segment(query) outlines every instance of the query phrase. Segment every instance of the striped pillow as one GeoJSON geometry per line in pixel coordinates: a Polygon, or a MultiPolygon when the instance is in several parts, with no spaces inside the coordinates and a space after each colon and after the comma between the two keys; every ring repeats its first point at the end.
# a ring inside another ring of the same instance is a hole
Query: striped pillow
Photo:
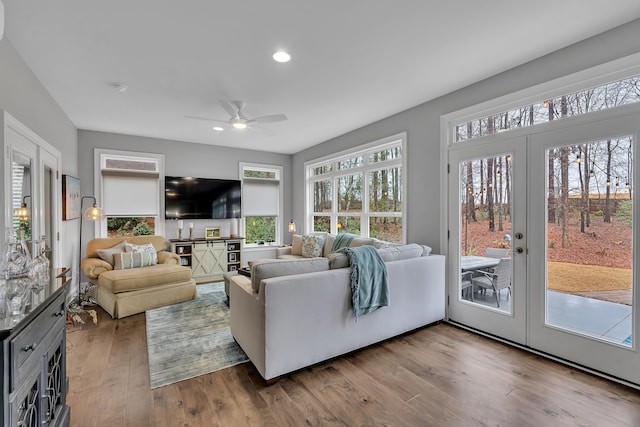
{"type": "Polygon", "coordinates": [[[147,243],[140,245],[132,244],[126,241],[125,246],[125,251],[133,253],[148,253],[152,254],[153,260],[153,264],[158,264],[157,253],[155,247],[151,243],[147,243]]]}
{"type": "Polygon", "coordinates": [[[156,264],[153,258],[153,254],[149,252],[121,252],[113,256],[114,260],[114,270],[137,268],[138,267],[150,266],[156,264]]]}

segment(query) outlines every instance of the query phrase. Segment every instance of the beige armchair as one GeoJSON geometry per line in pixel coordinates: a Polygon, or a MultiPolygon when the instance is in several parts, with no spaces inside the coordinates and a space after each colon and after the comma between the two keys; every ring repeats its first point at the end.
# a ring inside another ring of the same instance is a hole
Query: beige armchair
{"type": "Polygon", "coordinates": [[[96,297],[98,304],[114,318],[120,318],[143,312],[147,310],[196,298],[196,283],[191,277],[191,269],[179,265],[179,256],[168,251],[168,243],[164,237],[156,235],[154,236],[138,236],[130,238],[99,238],[91,240],[87,246],[87,257],[81,261],[81,269],[90,282],[96,286],[96,297]],[[157,253],[157,264],[141,267],[117,268],[112,256],[121,252],[116,246],[125,241],[135,245],[152,244],[157,253]]]}

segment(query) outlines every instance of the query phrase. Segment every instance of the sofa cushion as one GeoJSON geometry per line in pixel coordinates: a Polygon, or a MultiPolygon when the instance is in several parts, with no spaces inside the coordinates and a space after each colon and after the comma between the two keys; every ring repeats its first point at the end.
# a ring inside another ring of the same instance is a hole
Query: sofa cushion
{"type": "Polygon", "coordinates": [[[125,248],[126,252],[137,253],[148,253],[151,257],[153,261],[152,264],[158,264],[157,252],[153,244],[149,243],[141,244],[141,245],[129,243],[130,242],[125,242],[125,248]]]}
{"type": "Polygon", "coordinates": [[[98,284],[103,287],[114,293],[150,288],[160,285],[173,283],[188,282],[191,278],[191,268],[182,266],[165,264],[157,264],[152,266],[121,270],[113,270],[102,272],[98,278],[98,284]]]}
{"type": "Polygon", "coordinates": [[[327,258],[329,262],[329,268],[333,270],[334,269],[345,268],[350,267],[350,264],[348,256],[342,252],[335,252],[328,254],[327,258]]]}
{"type": "Polygon", "coordinates": [[[428,256],[431,254],[432,250],[433,249],[429,246],[425,245],[420,245],[423,249],[422,257],[423,256],[428,256]]]}
{"type": "Polygon", "coordinates": [[[115,265],[114,256],[115,255],[120,253],[125,252],[125,242],[121,242],[110,248],[106,249],[97,249],[96,251],[98,256],[103,260],[107,262],[113,266],[115,265]]]}
{"type": "Polygon", "coordinates": [[[302,237],[302,256],[308,258],[320,257],[323,253],[324,239],[322,236],[314,235],[306,235],[302,237]]]}
{"type": "Polygon", "coordinates": [[[329,263],[327,258],[319,257],[317,258],[283,259],[276,259],[254,260],[251,270],[251,276],[252,288],[255,293],[259,293],[260,282],[265,279],[284,276],[329,270],[329,263]]]}
{"type": "Polygon", "coordinates": [[[378,252],[383,260],[383,261],[387,262],[411,258],[415,258],[422,257],[424,249],[421,245],[415,244],[408,244],[406,245],[393,246],[385,248],[379,249],[378,248],[378,252]]]}
{"type": "Polygon", "coordinates": [[[121,252],[113,255],[114,265],[114,269],[118,270],[143,267],[153,265],[158,263],[154,262],[153,254],[147,251],[148,252],[121,252]]]}

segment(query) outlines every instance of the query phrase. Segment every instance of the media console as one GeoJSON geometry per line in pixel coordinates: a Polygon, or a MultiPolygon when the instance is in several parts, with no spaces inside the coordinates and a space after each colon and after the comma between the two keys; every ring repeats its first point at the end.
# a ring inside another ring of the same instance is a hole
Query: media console
{"type": "Polygon", "coordinates": [[[242,254],[242,238],[223,237],[214,239],[170,239],[172,251],[180,257],[180,264],[192,268],[192,278],[198,283],[203,283],[223,280],[223,274],[229,271],[235,271],[241,268],[242,254]]]}

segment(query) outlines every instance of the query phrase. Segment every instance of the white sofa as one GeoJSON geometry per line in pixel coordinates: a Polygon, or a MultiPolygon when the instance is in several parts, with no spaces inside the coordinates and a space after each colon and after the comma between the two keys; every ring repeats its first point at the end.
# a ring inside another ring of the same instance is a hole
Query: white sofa
{"type": "Polygon", "coordinates": [[[414,249],[401,253],[405,247],[385,250],[391,254],[385,257],[389,283],[390,305],[355,319],[351,305],[350,268],[329,268],[328,258],[318,258],[273,260],[252,265],[252,279],[240,275],[231,277],[230,289],[231,333],[267,382],[282,375],[384,340],[443,319],[445,310],[445,257],[440,255],[421,256],[423,248],[419,245],[405,245],[414,249]],[[405,257],[410,252],[415,256],[405,257]],[[309,265],[298,265],[298,261],[309,265]]]}

